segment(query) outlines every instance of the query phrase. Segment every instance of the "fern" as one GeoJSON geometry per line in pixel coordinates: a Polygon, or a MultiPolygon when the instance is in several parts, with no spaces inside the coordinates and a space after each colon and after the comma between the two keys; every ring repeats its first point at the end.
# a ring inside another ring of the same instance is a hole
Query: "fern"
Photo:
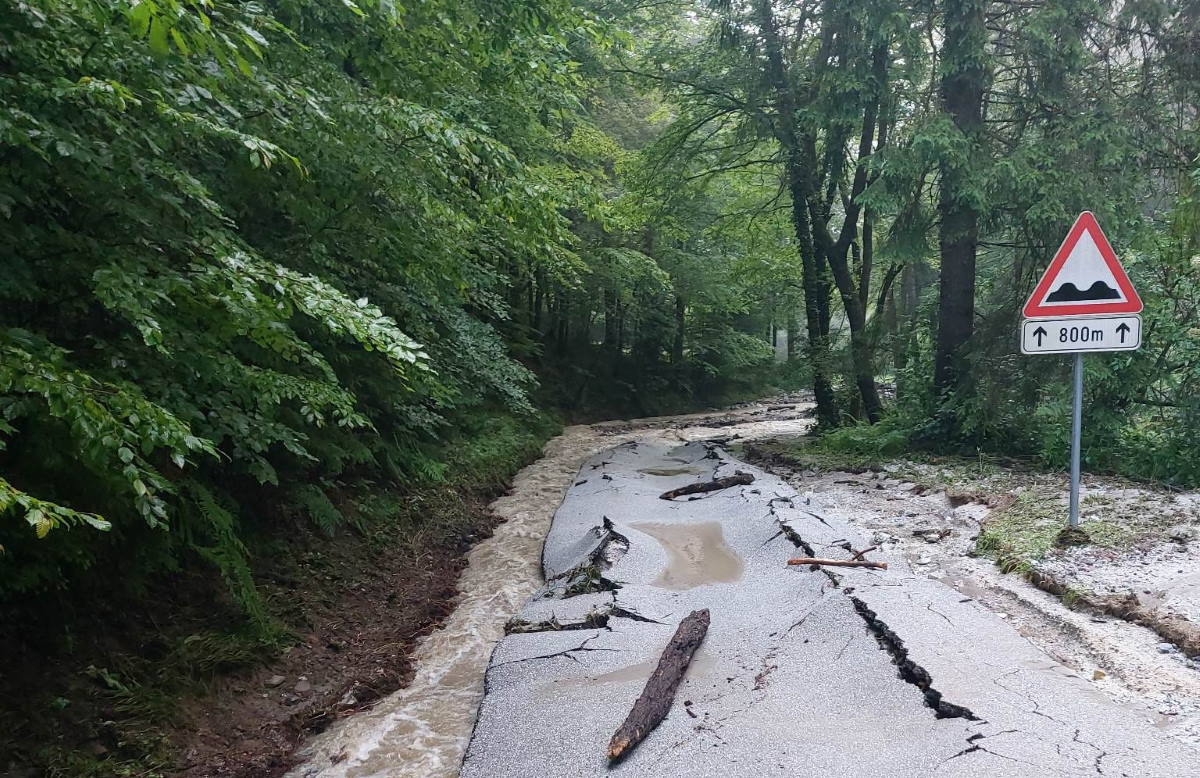
{"type": "Polygon", "coordinates": [[[346,517],[329,499],[324,489],[314,484],[307,484],[292,491],[291,496],[294,502],[323,533],[330,537],[335,535],[339,527],[346,523],[346,517]]]}
{"type": "Polygon", "coordinates": [[[192,547],[198,555],[217,568],[231,595],[240,607],[257,633],[264,636],[272,635],[277,629],[254,582],[248,561],[248,552],[238,533],[238,521],[232,512],[220,504],[217,498],[209,489],[195,481],[190,481],[185,485],[192,500],[188,505],[195,513],[191,516],[197,527],[197,537],[193,540],[192,547]]]}

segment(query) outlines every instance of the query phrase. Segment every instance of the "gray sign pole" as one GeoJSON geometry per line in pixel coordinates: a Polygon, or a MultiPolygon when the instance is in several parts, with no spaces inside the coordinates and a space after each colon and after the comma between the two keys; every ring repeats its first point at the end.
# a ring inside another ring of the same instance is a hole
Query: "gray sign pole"
{"type": "Polygon", "coordinates": [[[1081,427],[1083,383],[1083,353],[1075,353],[1074,358],[1074,368],[1073,383],[1074,389],[1072,421],[1070,492],[1069,525],[1072,529],[1078,527],[1079,521],[1080,461],[1081,427]]]}

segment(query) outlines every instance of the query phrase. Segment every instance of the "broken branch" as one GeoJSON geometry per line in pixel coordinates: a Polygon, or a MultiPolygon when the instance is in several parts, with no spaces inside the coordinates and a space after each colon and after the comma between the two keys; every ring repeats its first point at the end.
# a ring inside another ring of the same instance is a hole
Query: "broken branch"
{"type": "Polygon", "coordinates": [[[651,675],[629,714],[611,739],[608,749],[608,757],[611,762],[617,760],[639,743],[665,718],[671,707],[676,691],[693,656],[706,635],[710,620],[709,611],[704,609],[693,612],[684,618],[664,650],[654,671],[651,675]]]}
{"type": "Polygon", "coordinates": [[[712,492],[738,485],[747,485],[753,483],[755,476],[738,470],[734,475],[716,479],[711,481],[692,484],[665,492],[660,495],[660,499],[671,500],[677,497],[692,494],[712,492]]]}
{"type": "Polygon", "coordinates": [[[816,565],[825,566],[858,567],[886,570],[888,566],[886,562],[877,562],[866,560],[840,560],[802,557],[787,560],[787,565],[816,565]]]}

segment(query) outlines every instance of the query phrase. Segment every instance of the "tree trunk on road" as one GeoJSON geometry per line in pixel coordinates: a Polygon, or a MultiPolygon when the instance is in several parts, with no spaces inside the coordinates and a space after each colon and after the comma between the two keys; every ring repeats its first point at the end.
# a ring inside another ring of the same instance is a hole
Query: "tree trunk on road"
{"type": "Polygon", "coordinates": [[[693,612],[683,619],[661,656],[656,668],[651,675],[629,714],[613,736],[608,749],[608,759],[614,760],[620,759],[632,748],[642,741],[666,716],[670,710],[678,687],[695,652],[702,642],[707,632],[710,620],[709,611],[705,609],[693,612]]]}

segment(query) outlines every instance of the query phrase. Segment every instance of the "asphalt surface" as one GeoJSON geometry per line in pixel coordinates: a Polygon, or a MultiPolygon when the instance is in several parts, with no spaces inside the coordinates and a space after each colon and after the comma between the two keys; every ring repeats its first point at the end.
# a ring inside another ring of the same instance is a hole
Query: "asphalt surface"
{"type": "Polygon", "coordinates": [[[555,516],[542,553],[546,586],[528,602],[490,658],[478,720],[460,772],[466,778],[593,776],[859,776],[1200,776],[1199,756],[1046,656],[995,614],[948,586],[912,572],[902,557],[869,556],[889,563],[889,571],[785,566],[791,556],[850,557],[842,543],[861,550],[870,544],[837,518],[821,515],[786,483],[713,447],[693,443],[673,449],[629,442],[586,462],[555,516]],[[679,620],[699,607],[711,611],[711,628],[677,694],[671,713],[627,759],[611,767],[604,756],[609,739],[629,711],[679,620]],[[754,474],[755,482],[690,499],[660,500],[662,491],[739,471],[754,474]]]}

